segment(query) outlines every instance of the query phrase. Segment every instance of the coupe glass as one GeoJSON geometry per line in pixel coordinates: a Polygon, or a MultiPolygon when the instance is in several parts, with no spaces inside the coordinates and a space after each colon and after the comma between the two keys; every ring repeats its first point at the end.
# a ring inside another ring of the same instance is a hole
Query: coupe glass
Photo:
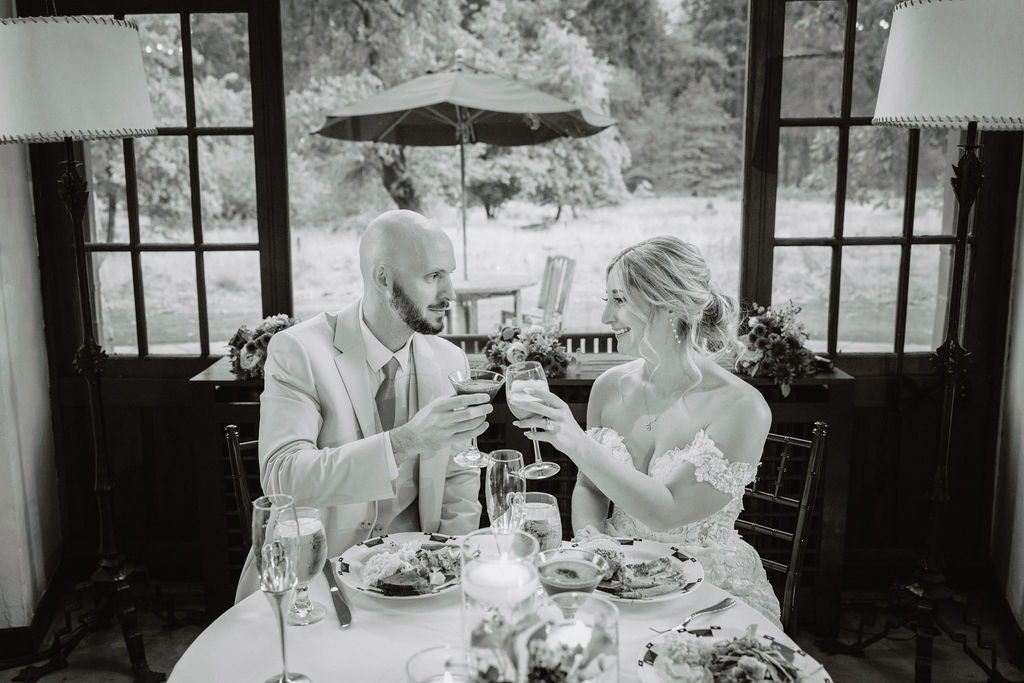
{"type": "Polygon", "coordinates": [[[296,507],[294,520],[289,516],[278,523],[278,535],[293,539],[298,549],[298,555],[295,567],[297,578],[295,598],[287,616],[287,623],[294,625],[307,625],[319,622],[327,612],[323,604],[309,600],[309,584],[323,569],[327,555],[327,546],[324,527],[318,509],[311,507],[296,507]]]}
{"type": "Polygon", "coordinates": [[[292,497],[284,494],[273,494],[260,497],[253,504],[253,541],[254,557],[260,577],[260,588],[267,597],[277,618],[282,658],[282,673],[267,679],[264,683],[311,683],[306,675],[287,671],[285,636],[285,605],[297,583],[296,564],[298,557],[298,548],[295,536],[280,533],[283,522],[290,522],[297,528],[298,522],[292,497]]]}
{"type": "MultiPolygon", "coordinates": [[[[449,373],[448,378],[455,390],[457,395],[484,393],[488,395],[488,400],[492,401],[504,382],[504,376],[499,373],[480,369],[466,369],[449,373]]],[[[459,465],[465,467],[486,467],[489,461],[488,455],[480,451],[477,446],[477,438],[473,437],[469,448],[455,455],[453,459],[459,465]]]]}
{"type": "Polygon", "coordinates": [[[587,593],[592,592],[603,579],[609,568],[609,563],[603,556],[593,550],[569,547],[541,551],[536,560],[540,581],[547,595],[554,595],[565,592],[578,592],[587,593]]]}
{"type": "Polygon", "coordinates": [[[523,467],[523,457],[521,452],[509,449],[500,449],[492,452],[485,473],[485,497],[491,531],[497,536],[507,536],[518,530],[522,522],[522,505],[525,501],[525,481],[520,474],[523,467]]]}
{"type": "MultiPolygon", "coordinates": [[[[548,390],[547,378],[542,366],[536,361],[524,361],[508,366],[506,374],[506,391],[508,407],[517,419],[526,419],[536,414],[531,410],[531,405],[540,401],[524,391],[529,388],[548,390]]],[[[551,477],[559,471],[560,467],[557,463],[543,461],[540,452],[539,443],[533,439],[534,461],[523,469],[522,476],[528,479],[541,479],[551,477]]],[[[531,432],[535,432],[536,428],[530,427],[531,432]]]]}

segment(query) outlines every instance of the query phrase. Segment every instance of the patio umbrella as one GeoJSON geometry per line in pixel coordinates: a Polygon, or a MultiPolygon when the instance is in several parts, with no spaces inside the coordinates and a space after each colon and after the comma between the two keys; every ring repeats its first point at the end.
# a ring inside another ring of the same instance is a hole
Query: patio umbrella
{"type": "Polygon", "coordinates": [[[317,134],[345,140],[382,142],[401,145],[422,146],[443,146],[458,145],[460,150],[461,207],[464,265],[464,277],[468,277],[466,223],[465,144],[478,142],[506,146],[539,144],[559,137],[586,137],[597,133],[614,124],[613,119],[543,92],[521,82],[485,72],[465,71],[457,66],[452,69],[418,77],[343,109],[335,115],[329,116],[317,134]]]}

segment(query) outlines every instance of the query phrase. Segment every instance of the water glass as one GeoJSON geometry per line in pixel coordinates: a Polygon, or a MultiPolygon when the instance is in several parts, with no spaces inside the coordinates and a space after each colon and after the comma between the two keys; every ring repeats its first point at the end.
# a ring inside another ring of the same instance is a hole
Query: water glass
{"type": "Polygon", "coordinates": [[[526,483],[521,474],[523,467],[523,456],[521,452],[510,449],[500,449],[492,452],[485,473],[485,498],[491,530],[497,533],[510,533],[520,528],[523,497],[525,493],[526,483]]]}
{"type": "Polygon", "coordinates": [[[508,534],[494,534],[487,528],[470,533],[464,540],[462,546],[463,567],[461,578],[463,643],[470,651],[473,669],[481,680],[519,681],[516,651],[517,638],[539,623],[536,611],[539,583],[534,561],[538,551],[536,539],[522,531],[513,531],[508,534]]]}
{"type": "Polygon", "coordinates": [[[297,582],[294,600],[288,614],[287,622],[292,625],[307,625],[319,622],[326,615],[326,608],[321,603],[309,600],[309,584],[323,569],[327,556],[327,546],[324,527],[318,509],[311,507],[296,507],[295,512],[295,519],[287,518],[281,521],[278,526],[277,535],[295,539],[298,551],[296,566],[297,582]]]}
{"type": "Polygon", "coordinates": [[[562,540],[562,525],[557,500],[553,495],[541,492],[526,492],[521,514],[522,520],[522,529],[536,538],[541,552],[558,548],[562,540]]]}
{"type": "Polygon", "coordinates": [[[472,666],[469,650],[458,646],[446,645],[422,650],[414,654],[407,660],[406,671],[408,683],[471,683],[476,680],[472,666]]]}
{"type": "Polygon", "coordinates": [[[531,680],[568,680],[580,683],[617,683],[619,679],[618,644],[618,609],[606,596],[597,593],[565,592],[551,596],[540,611],[544,624],[531,632],[525,644],[527,659],[526,679],[531,680]]]}

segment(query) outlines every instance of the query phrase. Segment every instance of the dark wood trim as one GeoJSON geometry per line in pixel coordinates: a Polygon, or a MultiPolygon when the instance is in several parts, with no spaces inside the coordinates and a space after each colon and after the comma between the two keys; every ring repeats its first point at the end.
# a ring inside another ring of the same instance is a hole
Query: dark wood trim
{"type": "Polygon", "coordinates": [[[785,22],[785,3],[781,0],[761,0],[750,3],[749,18],[746,111],[745,117],[741,246],[740,295],[741,305],[755,301],[764,305],[770,302],[772,285],[773,243],[778,175],[779,118],[781,109],[782,53],[785,22]]]}
{"type": "Polygon", "coordinates": [[[256,174],[258,230],[260,243],[264,246],[260,253],[263,314],[293,313],[293,302],[288,197],[286,121],[280,10],[280,3],[253,1],[249,20],[250,60],[253,106],[255,170],[256,174]]]}

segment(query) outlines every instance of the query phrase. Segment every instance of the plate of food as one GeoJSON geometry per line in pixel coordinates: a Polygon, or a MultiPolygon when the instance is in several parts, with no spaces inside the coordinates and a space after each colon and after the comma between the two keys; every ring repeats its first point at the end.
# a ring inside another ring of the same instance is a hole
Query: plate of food
{"type": "Polygon", "coordinates": [[[336,570],[341,581],[350,588],[382,597],[396,599],[417,599],[450,590],[458,586],[461,573],[460,539],[442,534],[422,532],[402,532],[369,539],[350,547],[336,559],[336,570]]]}
{"type": "Polygon", "coordinates": [[[756,625],[750,625],[746,630],[716,626],[690,630],[680,629],[663,634],[647,644],[637,662],[640,683],[746,683],[756,681],[771,681],[791,683],[832,683],[823,667],[815,660],[802,651],[791,647],[767,634],[758,634],[756,625]]]}
{"type": "Polygon", "coordinates": [[[628,538],[601,537],[579,543],[572,546],[592,550],[604,556],[609,565],[604,578],[596,589],[609,595],[612,599],[627,602],[653,602],[670,600],[696,589],[704,579],[704,570],[699,561],[689,556],[678,547],[656,541],[628,538]]]}

